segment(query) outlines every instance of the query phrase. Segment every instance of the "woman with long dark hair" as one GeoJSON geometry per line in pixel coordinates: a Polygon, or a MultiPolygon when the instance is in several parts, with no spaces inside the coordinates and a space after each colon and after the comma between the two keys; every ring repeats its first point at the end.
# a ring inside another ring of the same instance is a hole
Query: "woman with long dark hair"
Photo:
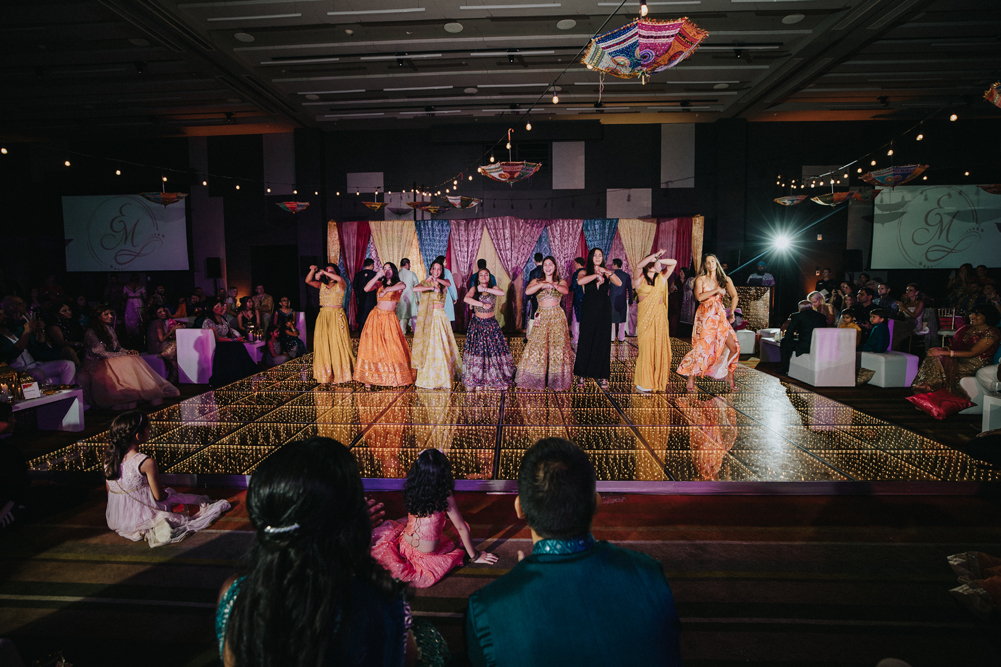
{"type": "MultiPolygon", "coordinates": [[[[422,294],[422,301],[427,301],[430,309],[429,314],[422,323],[419,342],[420,346],[420,360],[416,364],[417,369],[416,386],[427,389],[451,388],[453,382],[462,376],[462,362],[450,323],[445,311],[447,291],[451,283],[444,278],[444,265],[436,260],[429,269],[429,278],[415,287],[414,291],[422,294]]],[[[415,365],[413,357],[410,364],[415,365]]]]}
{"type": "Polygon", "coordinates": [[[112,326],[114,313],[109,306],[102,305],[95,308],[84,337],[85,360],[84,366],[89,382],[83,383],[89,394],[88,399],[92,404],[105,409],[121,410],[134,409],[138,401],[147,401],[154,405],[162,403],[163,398],[179,396],[179,390],[154,372],[135,350],[123,349],[112,326]]]}
{"type": "Polygon", "coordinates": [[[572,385],[574,355],[566,315],[560,306],[560,299],[570,291],[566,281],[561,280],[554,257],[548,255],[542,262],[543,277],[531,280],[525,291],[526,296],[536,295],[539,307],[516,371],[516,383],[519,389],[566,391],[572,385]]]}
{"type": "Polygon", "coordinates": [[[1001,341],[1001,330],[997,329],[1001,315],[992,305],[979,305],[972,308],[969,314],[969,324],[958,329],[952,339],[951,349],[940,347],[931,348],[924,359],[912,384],[915,393],[923,393],[943,389],[958,395],[964,395],[958,381],[964,377],[975,376],[980,368],[991,363],[1001,341]]]}
{"type": "Polygon", "coordinates": [[[102,467],[108,493],[106,519],[110,529],[133,541],[146,540],[151,547],[178,542],[189,534],[205,528],[231,507],[225,499],[212,502],[208,496],[178,493],[170,488],[163,488],[160,481],[156,461],[140,451],[140,446],[150,438],[150,422],[145,415],[137,411],[120,414],[114,419],[108,433],[110,443],[105,451],[102,467]],[[172,507],[177,505],[196,505],[200,509],[192,516],[173,513],[172,507]]]}
{"type": "Polygon", "coordinates": [[[202,323],[201,329],[212,329],[216,342],[212,363],[212,374],[209,379],[210,386],[217,388],[242,380],[256,373],[259,369],[250,356],[238,331],[232,330],[226,318],[227,306],[224,301],[214,301],[202,323]]]}
{"type": "Polygon", "coordinates": [[[611,322],[611,303],[609,297],[609,283],[621,287],[621,281],[616,274],[605,267],[605,259],[601,248],[592,248],[589,253],[583,274],[578,276],[577,284],[583,286],[584,294],[581,306],[580,329],[573,372],[584,382],[586,378],[595,378],[603,388],[607,388],[610,375],[611,344],[610,340],[611,322]]]}
{"type": "Polygon", "coordinates": [[[403,491],[404,505],[408,515],[405,519],[387,521],[373,530],[372,554],[395,579],[406,582],[417,588],[427,588],[438,582],[451,570],[462,565],[464,556],[468,556],[470,562],[491,564],[497,561],[496,555],[476,550],[472,542],[468,525],[463,519],[454,499],[454,480],[449,459],[440,450],[429,448],[421,452],[409,470],[403,491]],[[442,537],[448,520],[452,523],[462,542],[462,548],[457,548],[451,539],[442,537]]]}
{"type": "Polygon", "coordinates": [[[463,352],[463,370],[462,381],[467,389],[507,390],[513,382],[515,367],[509,345],[496,319],[494,312],[497,297],[505,295],[499,287],[490,287],[490,271],[484,268],[477,272],[475,286],[466,293],[464,302],[472,308],[473,316],[470,320],[463,352]]]}
{"type": "MultiPolygon", "coordinates": [[[[310,271],[305,280],[306,284],[319,289],[321,306],[314,330],[314,343],[313,376],[320,384],[339,384],[351,381],[355,362],[347,319],[343,308],[346,283],[336,265],[328,264],[322,272],[316,265],[310,265],[310,271]]],[[[282,305],[276,313],[276,324],[280,313],[284,312],[282,305]]]]}
{"type": "Polygon", "coordinates": [[[635,365],[634,382],[639,392],[663,391],[669,382],[671,374],[671,348],[667,301],[668,295],[667,290],[668,280],[677,263],[675,259],[663,259],[664,249],[643,258],[639,264],[633,282],[638,299],[637,343],[639,350],[635,365]]]}
{"type": "Polygon", "coordinates": [[[395,314],[399,300],[406,285],[399,280],[397,267],[388,261],[371,279],[365,287],[366,292],[378,291],[376,307],[369,314],[361,334],[354,376],[355,381],[362,382],[368,390],[372,385],[387,386],[406,386],[413,383],[416,373],[411,367],[410,349],[395,314]]]}
{"type": "MultiPolygon", "coordinates": [[[[286,445],[262,462],[251,478],[245,505],[257,535],[245,571],[224,584],[216,616],[216,631],[224,667],[315,667],[319,665],[339,665],[393,667],[413,663],[421,639],[412,640],[410,613],[403,596],[403,585],[394,581],[371,555],[372,528],[355,459],[341,443],[327,438],[317,437],[286,445]]],[[[426,661],[430,653],[426,644],[419,647],[426,661]]]]}
{"type": "Polygon", "coordinates": [[[150,306],[150,324],[148,330],[148,353],[161,357],[165,362],[168,368],[168,379],[176,381],[178,377],[176,331],[187,326],[170,318],[167,306],[159,305],[150,306]]]}
{"type": "Polygon", "coordinates": [[[682,360],[677,370],[678,374],[688,377],[686,388],[690,393],[695,390],[694,382],[696,377],[705,375],[721,380],[725,378],[731,390],[735,389],[734,372],[739,361],[739,345],[731,325],[735,318],[733,314],[738,305],[738,295],[730,278],[726,276],[715,255],[709,254],[704,257],[695,285],[694,294],[699,303],[692,336],[692,349],[682,360]],[[722,297],[725,293],[731,300],[729,316],[723,305],[722,297]]]}

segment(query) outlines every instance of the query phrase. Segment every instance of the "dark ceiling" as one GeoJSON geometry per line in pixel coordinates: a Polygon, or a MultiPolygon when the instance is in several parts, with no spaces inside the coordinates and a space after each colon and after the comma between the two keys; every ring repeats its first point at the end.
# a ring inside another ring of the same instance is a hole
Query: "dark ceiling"
{"type": "MultiPolygon", "coordinates": [[[[602,91],[599,76],[574,60],[577,54],[620,3],[594,0],[7,0],[0,8],[3,59],[0,137],[15,139],[124,133],[174,135],[280,132],[300,126],[350,128],[416,126],[520,114],[539,101],[532,118],[596,118],[615,123],[703,122],[738,117],[750,120],[832,120],[923,117],[939,109],[969,117],[999,113],[981,98],[1001,67],[1001,2],[992,0],[680,0],[648,3],[652,18],[688,17],[711,34],[692,57],[646,84],[607,76],[602,91]],[[558,83],[560,104],[554,105],[546,90],[569,65],[558,83]]],[[[640,2],[628,1],[607,23],[606,31],[636,18],[640,2]]]]}

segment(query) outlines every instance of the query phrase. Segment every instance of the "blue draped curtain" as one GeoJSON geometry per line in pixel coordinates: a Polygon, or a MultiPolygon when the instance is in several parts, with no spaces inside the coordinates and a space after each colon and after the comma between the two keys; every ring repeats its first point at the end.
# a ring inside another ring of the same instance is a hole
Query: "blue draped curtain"
{"type": "Polygon", "coordinates": [[[530,272],[535,268],[534,255],[540,252],[544,257],[551,254],[551,250],[549,241],[548,230],[544,228],[543,229],[534,248],[525,265],[523,272],[523,282],[526,287],[528,285],[530,272]]]}
{"type": "Polygon", "coordinates": [[[431,265],[436,257],[446,255],[451,227],[449,219],[432,219],[415,221],[416,232],[421,255],[425,266],[430,270],[431,265]]]}
{"type": "Polygon", "coordinates": [[[606,262],[610,260],[611,247],[618,227],[618,219],[585,219],[583,222],[583,231],[588,250],[597,247],[601,249],[606,259],[606,262]]]}

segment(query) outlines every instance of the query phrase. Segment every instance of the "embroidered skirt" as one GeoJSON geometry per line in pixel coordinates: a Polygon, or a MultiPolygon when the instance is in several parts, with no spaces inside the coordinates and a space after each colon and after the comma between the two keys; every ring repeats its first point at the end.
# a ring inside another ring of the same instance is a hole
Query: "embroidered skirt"
{"type": "Polygon", "coordinates": [[[422,333],[424,344],[424,357],[416,376],[416,386],[427,389],[451,389],[453,382],[462,375],[462,363],[457,344],[444,308],[433,308],[430,316],[424,324],[427,330],[422,333]]]}
{"type": "MultiPolygon", "coordinates": [[[[313,376],[320,384],[338,384],[350,382],[355,361],[346,318],[342,308],[322,307],[320,311],[314,331],[314,347],[313,376]]],[[[302,341],[296,338],[290,337],[301,345],[302,341]]]]}
{"type": "Polygon", "coordinates": [[[573,378],[574,353],[570,341],[570,337],[565,313],[558,305],[550,308],[541,308],[534,322],[516,372],[516,382],[518,387],[523,389],[564,391],[570,388],[573,378]]]}
{"type": "Polygon", "coordinates": [[[463,353],[463,383],[468,389],[483,388],[506,390],[513,384],[515,367],[508,343],[495,318],[481,318],[474,315],[470,320],[463,353]]]}
{"type": "Polygon", "coordinates": [[[355,381],[382,386],[405,386],[413,383],[416,374],[411,367],[410,349],[399,325],[395,310],[388,311],[376,307],[368,316],[360,338],[357,360],[354,375],[355,381]]]}

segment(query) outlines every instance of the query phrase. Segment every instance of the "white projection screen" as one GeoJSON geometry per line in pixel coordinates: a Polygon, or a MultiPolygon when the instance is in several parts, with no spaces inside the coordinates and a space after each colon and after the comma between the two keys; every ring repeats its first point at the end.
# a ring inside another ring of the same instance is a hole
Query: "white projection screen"
{"type": "Polygon", "coordinates": [[[67,272],[152,271],[185,270],[189,269],[186,225],[186,209],[183,201],[165,207],[149,201],[138,195],[111,195],[62,197],[67,272]]]}
{"type": "Polygon", "coordinates": [[[871,263],[871,269],[893,269],[956,268],[965,263],[996,268],[1001,266],[1001,195],[994,195],[972,185],[942,186],[902,186],[882,190],[875,200],[871,263]]]}

